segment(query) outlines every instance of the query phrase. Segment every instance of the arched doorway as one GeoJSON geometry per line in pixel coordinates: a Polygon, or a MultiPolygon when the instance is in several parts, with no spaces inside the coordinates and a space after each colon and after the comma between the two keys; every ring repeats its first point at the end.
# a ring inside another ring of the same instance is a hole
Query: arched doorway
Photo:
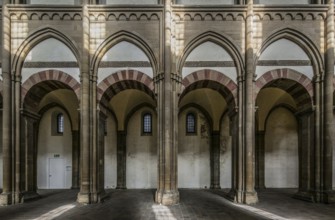
{"type": "Polygon", "coordinates": [[[312,100],[313,94],[311,82],[307,77],[291,69],[280,69],[271,71],[264,74],[256,83],[256,104],[257,108],[256,115],[257,120],[256,143],[256,168],[256,188],[299,188],[299,192],[309,185],[308,175],[311,175],[308,169],[309,165],[310,150],[313,149],[313,123],[314,117],[312,109],[312,100]],[[299,79],[298,83],[295,79],[299,79]]]}
{"type": "Polygon", "coordinates": [[[37,73],[28,78],[22,86],[23,111],[22,115],[23,127],[27,138],[25,141],[26,151],[28,155],[27,165],[29,169],[26,170],[29,181],[29,186],[42,189],[50,189],[77,188],[79,185],[79,117],[77,109],[79,108],[78,92],[80,87],[76,80],[64,72],[50,70],[43,72],[37,73]]]}
{"type": "Polygon", "coordinates": [[[143,73],[132,70],[127,71],[123,71],[111,75],[99,84],[98,87],[101,92],[99,95],[99,107],[101,111],[106,116],[107,128],[105,140],[110,140],[113,136],[116,140],[109,142],[105,141],[104,145],[105,157],[105,188],[118,188],[122,189],[129,188],[155,188],[157,184],[157,118],[155,110],[156,102],[152,89],[153,89],[152,79],[143,73]],[[114,83],[109,82],[114,81],[114,83]]]}

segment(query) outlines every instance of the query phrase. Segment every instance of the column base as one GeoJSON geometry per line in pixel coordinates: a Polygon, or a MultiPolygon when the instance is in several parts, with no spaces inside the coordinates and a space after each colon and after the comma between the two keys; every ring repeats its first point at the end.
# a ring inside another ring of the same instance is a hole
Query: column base
{"type": "Polygon", "coordinates": [[[91,193],[91,203],[99,203],[103,201],[103,200],[107,198],[107,195],[104,189],[103,191],[102,191],[95,193],[91,193]]]}
{"type": "Polygon", "coordinates": [[[335,191],[333,190],[331,191],[323,192],[322,196],[322,200],[321,202],[328,204],[334,204],[335,202],[335,191]]]}
{"type": "Polygon", "coordinates": [[[156,193],[155,198],[155,202],[164,205],[175,205],[179,203],[179,192],[177,190],[173,191],[163,191],[157,190],[156,193]]]}
{"type": "Polygon", "coordinates": [[[83,204],[90,204],[91,200],[90,202],[90,193],[83,193],[79,192],[77,196],[77,202],[83,204]]]}
{"type": "Polygon", "coordinates": [[[293,195],[293,198],[309,202],[315,202],[315,199],[313,193],[312,193],[308,191],[298,191],[297,193],[293,195]]]}
{"type": "Polygon", "coordinates": [[[210,189],[221,189],[220,185],[218,184],[212,184],[210,187],[210,189]]]}
{"type": "Polygon", "coordinates": [[[29,192],[25,192],[22,194],[22,198],[23,202],[25,201],[37,199],[42,197],[36,192],[34,191],[27,191],[29,192]]]}
{"type": "Polygon", "coordinates": [[[1,193],[0,196],[0,206],[4,206],[11,205],[12,203],[12,193],[1,193]]]}
{"type": "Polygon", "coordinates": [[[244,203],[249,205],[254,204],[256,204],[258,201],[258,196],[256,191],[253,191],[249,192],[245,191],[243,195],[244,197],[244,203]]]}
{"type": "Polygon", "coordinates": [[[119,190],[126,190],[128,188],[125,186],[117,186],[116,189],[119,190]]]}

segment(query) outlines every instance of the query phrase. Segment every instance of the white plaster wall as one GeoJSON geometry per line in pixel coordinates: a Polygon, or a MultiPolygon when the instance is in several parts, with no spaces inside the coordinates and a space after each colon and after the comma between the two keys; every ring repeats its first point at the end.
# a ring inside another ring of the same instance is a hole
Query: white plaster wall
{"type": "Polygon", "coordinates": [[[0,142],[1,140],[0,145],[0,189],[2,189],[3,185],[3,155],[2,140],[2,128],[3,130],[2,125],[2,111],[0,111],[1,115],[0,113],[0,142]]]}
{"type": "MultiPolygon", "coordinates": [[[[190,61],[194,62],[199,61],[233,61],[233,59],[225,49],[218,45],[212,42],[207,42],[203,43],[195,48],[193,50],[188,56],[186,59],[186,62],[190,61]]],[[[225,74],[225,75],[229,77],[236,82],[237,76],[237,72],[236,67],[204,67],[198,66],[200,67],[183,67],[182,72],[182,76],[185,77],[191,73],[199,70],[206,69],[212,69],[220,72],[225,74]]]]}
{"type": "Polygon", "coordinates": [[[157,163],[158,158],[157,155],[156,118],[154,114],[152,114],[153,118],[152,126],[153,126],[153,136],[142,136],[141,133],[142,129],[141,124],[142,111],[151,111],[146,108],[142,108],[135,113],[130,119],[128,125],[126,144],[127,146],[126,171],[126,184],[127,188],[131,189],[138,188],[157,188],[157,174],[158,170],[157,163]]]}
{"type": "MultiPolygon", "coordinates": [[[[72,52],[67,46],[58,40],[54,38],[50,38],[41,42],[34,47],[28,54],[24,62],[77,62],[75,55],[72,52]]],[[[45,70],[52,69],[56,69],[65,72],[70,75],[74,78],[80,83],[80,75],[79,68],[63,68],[46,67],[42,68],[22,68],[22,82],[25,82],[29,77],[35,73],[45,70]]]]}
{"type": "Polygon", "coordinates": [[[114,117],[110,114],[109,113],[107,120],[107,134],[105,137],[105,157],[104,155],[105,163],[105,170],[104,168],[105,174],[105,188],[116,188],[117,182],[117,138],[116,123],[114,117]]]}
{"type": "Polygon", "coordinates": [[[191,5],[203,5],[220,4],[234,4],[234,0],[205,0],[207,1],[201,0],[176,0],[177,5],[178,4],[191,5]]]}
{"type": "Polygon", "coordinates": [[[313,78],[314,73],[313,68],[312,66],[257,66],[256,69],[256,75],[257,75],[256,79],[260,78],[262,75],[269,71],[277,69],[282,69],[286,68],[294,70],[304,75],[310,79],[312,80],[313,78]]]}
{"type": "Polygon", "coordinates": [[[69,4],[73,5],[75,4],[75,0],[56,0],[58,1],[52,0],[30,0],[30,4],[49,4],[47,5],[52,4],[56,5],[59,4],[69,4]]]}
{"type": "Polygon", "coordinates": [[[236,83],[237,81],[237,71],[235,67],[184,67],[182,71],[183,78],[194,72],[206,69],[214,70],[219,72],[222,73],[228,77],[236,83]]]}
{"type": "Polygon", "coordinates": [[[220,138],[220,184],[221,188],[231,188],[232,178],[232,138],[230,135],[230,128],[229,123],[230,125],[229,117],[226,115],[223,119],[221,123],[220,138]]]}
{"type": "Polygon", "coordinates": [[[38,140],[37,168],[37,185],[39,189],[47,189],[49,185],[48,174],[48,162],[49,158],[54,158],[54,154],[59,154],[60,158],[64,159],[64,163],[63,163],[65,179],[64,188],[71,188],[72,182],[72,133],[69,119],[66,113],[61,109],[56,107],[51,109],[44,114],[41,119],[39,127],[38,140]],[[60,112],[64,114],[64,132],[62,136],[51,136],[51,127],[52,113],[55,111],[60,112]]]}
{"type": "Polygon", "coordinates": [[[260,4],[309,4],[310,2],[310,0],[256,0],[255,3],[255,4],[259,3],[260,4]]]}
{"type": "Polygon", "coordinates": [[[158,0],[139,0],[141,1],[137,0],[106,0],[106,4],[158,4],[158,0]]]}
{"type": "Polygon", "coordinates": [[[206,121],[204,116],[200,112],[193,108],[189,108],[182,112],[179,117],[179,126],[178,133],[179,137],[178,142],[178,188],[210,188],[210,140],[208,131],[209,127],[206,121]],[[197,135],[186,135],[186,115],[190,109],[193,112],[197,112],[197,135]],[[201,126],[206,130],[203,132],[201,132],[201,126]]]}
{"type": "Polygon", "coordinates": [[[298,173],[299,169],[298,164],[298,145],[297,122],[293,114],[287,109],[280,107],[271,112],[266,124],[265,139],[265,186],[269,188],[293,188],[298,187],[298,173]]]}
{"type": "Polygon", "coordinates": [[[289,40],[285,39],[281,39],[274,42],[265,49],[261,55],[259,59],[260,60],[310,60],[306,53],[305,52],[300,46],[293,42],[289,40]]]}
{"type": "MultiPolygon", "coordinates": [[[[127,62],[136,61],[145,61],[150,63],[149,59],[143,51],[135,45],[126,41],[122,41],[114,46],[109,50],[108,50],[104,56],[103,55],[102,61],[129,61],[127,62]]],[[[123,67],[121,68],[99,68],[98,71],[98,83],[102,81],[111,74],[116,72],[120,70],[132,69],[140,71],[146,74],[152,78],[153,78],[153,71],[151,67],[150,68],[144,67],[146,68],[140,67],[123,67]]]]}
{"type": "MultiPolygon", "coordinates": [[[[300,46],[293,42],[289,40],[285,39],[281,39],[274,42],[265,49],[259,58],[260,61],[265,60],[310,60],[308,56],[305,52],[300,46]]],[[[257,79],[267,72],[274,69],[289,68],[297,71],[305,75],[312,80],[313,76],[313,70],[312,66],[257,66],[256,71],[257,79]]]]}

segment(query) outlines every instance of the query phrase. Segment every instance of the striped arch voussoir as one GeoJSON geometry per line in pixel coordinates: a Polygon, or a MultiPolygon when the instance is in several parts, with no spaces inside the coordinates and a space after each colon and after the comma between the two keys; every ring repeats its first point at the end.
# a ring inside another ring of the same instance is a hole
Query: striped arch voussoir
{"type": "Polygon", "coordinates": [[[122,91],[128,89],[137,89],[145,92],[154,98],[154,86],[153,79],[141,72],[134,70],[124,70],[115,73],[109,76],[101,82],[99,83],[98,88],[98,102],[102,101],[103,98],[109,101],[113,96],[122,91]]]}
{"type": "Polygon", "coordinates": [[[80,99],[80,84],[71,76],[61,71],[57,70],[47,70],[35,74],[31,76],[22,84],[21,91],[21,100],[25,100],[25,98],[28,93],[33,86],[39,83],[46,81],[57,81],[63,83],[74,91],[79,101],[80,99]]]}
{"type": "Polygon", "coordinates": [[[237,103],[237,84],[228,77],[221,73],[214,70],[206,69],[194,72],[185,77],[182,81],[182,94],[180,100],[188,92],[196,89],[205,88],[209,88],[217,91],[222,94],[226,101],[228,105],[231,109],[236,107],[237,103]]]}
{"type": "Polygon", "coordinates": [[[276,87],[284,90],[292,96],[296,102],[299,109],[302,110],[310,109],[312,106],[312,102],[314,94],[312,81],[304,75],[294,70],[285,68],[286,69],[278,69],[269,71],[262,75],[256,82],[255,93],[254,98],[256,99],[258,94],[262,88],[269,87],[276,87]],[[280,82],[280,80],[285,80],[286,78],[292,82],[280,82]]]}

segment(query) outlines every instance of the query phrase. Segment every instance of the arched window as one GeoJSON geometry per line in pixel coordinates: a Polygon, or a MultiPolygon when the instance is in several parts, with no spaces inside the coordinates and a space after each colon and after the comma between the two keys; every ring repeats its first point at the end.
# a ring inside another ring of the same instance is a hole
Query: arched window
{"type": "Polygon", "coordinates": [[[62,113],[58,113],[60,114],[57,114],[57,133],[59,134],[63,134],[64,130],[64,115],[62,113]]]}
{"type": "Polygon", "coordinates": [[[186,133],[189,134],[195,134],[196,132],[196,121],[195,114],[191,113],[188,113],[186,117],[186,133]]]}
{"type": "Polygon", "coordinates": [[[151,113],[145,113],[144,115],[143,113],[142,122],[142,130],[143,135],[151,135],[152,133],[152,117],[151,113]]]}

